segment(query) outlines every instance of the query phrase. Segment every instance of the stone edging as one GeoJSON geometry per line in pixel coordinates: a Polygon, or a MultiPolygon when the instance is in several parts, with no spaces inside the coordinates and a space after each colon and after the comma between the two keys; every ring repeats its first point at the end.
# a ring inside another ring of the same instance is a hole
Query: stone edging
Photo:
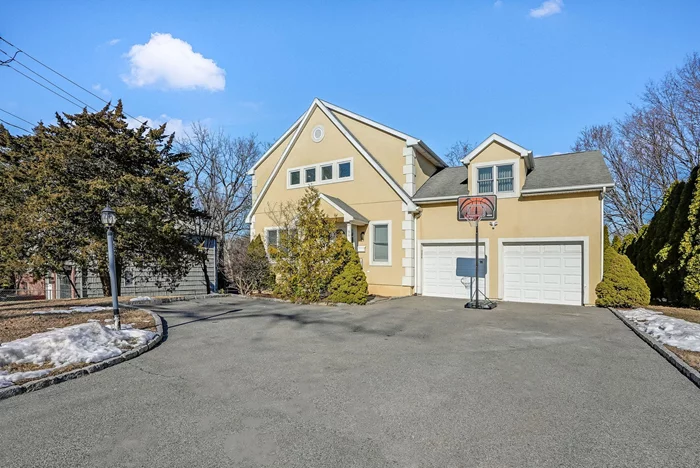
{"type": "Polygon", "coordinates": [[[629,320],[616,310],[612,308],[608,308],[611,312],[644,341],[673,365],[685,376],[699,388],[700,388],[700,373],[686,363],[675,354],[654,338],[636,327],[634,323],[629,320]]]}
{"type": "Polygon", "coordinates": [[[118,356],[77,369],[53,376],[47,377],[20,385],[16,385],[0,389],[0,400],[21,394],[38,390],[49,386],[55,384],[74,379],[97,372],[120,363],[134,358],[150,350],[159,344],[163,338],[163,325],[160,316],[151,311],[147,311],[153,316],[156,327],[156,336],[147,343],[140,347],[126,352],[118,356]]]}

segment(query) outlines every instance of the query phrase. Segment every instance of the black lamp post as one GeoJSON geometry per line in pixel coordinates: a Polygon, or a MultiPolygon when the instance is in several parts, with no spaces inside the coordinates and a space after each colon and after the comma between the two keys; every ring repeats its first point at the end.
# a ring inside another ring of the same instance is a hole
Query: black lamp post
{"type": "Polygon", "coordinates": [[[120,319],[118,301],[118,295],[116,271],[114,251],[113,234],[112,228],[116,222],[116,214],[108,204],[101,212],[101,220],[103,224],[107,229],[108,249],[109,270],[111,289],[113,313],[114,317],[114,325],[116,330],[120,330],[120,319]]]}

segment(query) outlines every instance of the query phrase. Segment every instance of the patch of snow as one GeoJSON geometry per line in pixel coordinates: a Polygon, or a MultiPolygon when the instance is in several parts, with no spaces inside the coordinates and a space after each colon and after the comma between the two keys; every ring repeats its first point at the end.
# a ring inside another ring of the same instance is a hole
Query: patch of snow
{"type": "Polygon", "coordinates": [[[700,324],[690,322],[680,319],[664,315],[658,312],[642,308],[630,310],[618,310],[621,314],[634,323],[636,327],[643,331],[662,343],[682,349],[690,351],[700,352],[700,324]]]}
{"type": "Polygon", "coordinates": [[[111,326],[104,326],[97,322],[90,322],[35,334],[28,337],[4,343],[0,347],[0,368],[13,363],[43,365],[49,363],[51,368],[34,371],[11,373],[0,370],[0,388],[12,385],[21,379],[42,377],[57,368],[76,363],[96,363],[120,355],[126,350],[144,345],[155,336],[154,332],[126,327],[121,330],[116,330],[111,326]]]}
{"type": "Polygon", "coordinates": [[[151,301],[152,299],[151,297],[145,296],[141,296],[137,297],[130,299],[130,302],[136,302],[147,301],[151,301]]]}
{"type": "Polygon", "coordinates": [[[70,307],[69,309],[59,309],[43,310],[33,311],[32,313],[37,315],[56,314],[86,313],[91,313],[99,311],[107,310],[111,310],[111,308],[102,306],[78,306],[74,307],[70,307]]]}

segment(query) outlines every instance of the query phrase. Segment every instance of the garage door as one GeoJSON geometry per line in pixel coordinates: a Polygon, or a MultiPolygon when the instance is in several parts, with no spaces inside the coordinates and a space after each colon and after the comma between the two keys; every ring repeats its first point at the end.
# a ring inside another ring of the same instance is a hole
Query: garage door
{"type": "MultiPolygon", "coordinates": [[[[461,277],[456,276],[456,257],[475,257],[475,249],[474,244],[442,244],[440,245],[424,245],[422,249],[422,294],[426,296],[461,298],[467,299],[469,295],[468,289],[461,283],[461,277]]],[[[488,291],[488,283],[483,284],[483,279],[480,279],[480,291],[488,291]]],[[[482,259],[485,254],[484,244],[480,244],[479,254],[482,259]]],[[[470,282],[466,283],[470,288],[470,282]]]]}
{"type": "Polygon", "coordinates": [[[504,300],[510,301],[544,303],[582,305],[582,245],[578,243],[528,243],[526,244],[503,244],[503,258],[504,300]]]}

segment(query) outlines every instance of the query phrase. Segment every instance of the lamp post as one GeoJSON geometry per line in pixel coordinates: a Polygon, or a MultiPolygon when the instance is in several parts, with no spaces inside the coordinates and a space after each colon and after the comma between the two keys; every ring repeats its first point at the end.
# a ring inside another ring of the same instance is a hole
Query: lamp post
{"type": "Polygon", "coordinates": [[[115,330],[120,330],[120,319],[118,301],[118,295],[116,271],[113,240],[113,232],[112,228],[116,222],[116,214],[108,204],[101,212],[101,220],[103,224],[107,229],[108,250],[109,270],[111,290],[114,321],[115,330]]]}

